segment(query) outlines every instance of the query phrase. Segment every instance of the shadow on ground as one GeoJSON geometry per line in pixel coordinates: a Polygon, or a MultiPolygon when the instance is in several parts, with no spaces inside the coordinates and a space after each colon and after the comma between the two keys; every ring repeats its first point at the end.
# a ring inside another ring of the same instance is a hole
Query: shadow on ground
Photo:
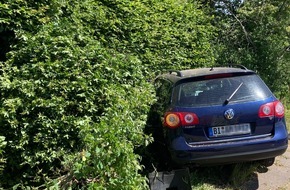
{"type": "MultiPolygon", "coordinates": [[[[262,173],[267,172],[267,168],[263,167],[259,164],[255,162],[251,162],[247,163],[242,163],[226,165],[205,167],[197,167],[189,168],[190,183],[192,188],[197,190],[202,189],[212,189],[219,190],[223,189],[234,190],[255,190],[259,188],[259,184],[258,177],[257,173],[262,172],[262,173]]],[[[163,146],[154,146],[154,151],[143,151],[142,160],[141,165],[145,166],[142,174],[146,176],[153,172],[160,172],[162,171],[166,172],[178,169],[180,169],[175,167],[165,158],[161,158],[159,153],[166,150],[163,146]]],[[[169,155],[164,153],[161,155],[169,155]]]]}
{"type": "Polygon", "coordinates": [[[207,186],[209,186],[213,189],[219,189],[250,190],[255,190],[259,188],[258,173],[268,172],[266,167],[263,167],[256,163],[241,163],[239,164],[235,164],[219,166],[208,167],[196,168],[191,168],[190,171],[191,181],[191,185],[193,189],[207,189],[207,186]]]}

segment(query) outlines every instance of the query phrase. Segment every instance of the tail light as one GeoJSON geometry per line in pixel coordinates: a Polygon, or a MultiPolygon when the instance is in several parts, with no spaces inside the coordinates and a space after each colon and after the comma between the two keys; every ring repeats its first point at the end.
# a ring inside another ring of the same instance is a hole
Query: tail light
{"type": "Polygon", "coordinates": [[[199,120],[196,114],[188,112],[167,112],[165,115],[164,126],[171,128],[177,128],[181,126],[186,126],[195,125],[199,123],[199,120]]]}
{"type": "Polygon", "coordinates": [[[276,101],[274,102],[268,103],[261,106],[259,110],[259,116],[260,118],[269,117],[275,117],[273,116],[280,118],[284,117],[284,109],[283,105],[280,101],[276,101]]]}
{"type": "Polygon", "coordinates": [[[284,117],[284,114],[285,112],[283,104],[279,101],[276,101],[275,105],[274,103],[275,107],[275,116],[280,118],[284,117]]]}

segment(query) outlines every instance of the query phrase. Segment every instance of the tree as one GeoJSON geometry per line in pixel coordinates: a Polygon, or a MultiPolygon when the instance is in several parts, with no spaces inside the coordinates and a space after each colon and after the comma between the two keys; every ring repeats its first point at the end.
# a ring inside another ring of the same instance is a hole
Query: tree
{"type": "Polygon", "coordinates": [[[289,71],[290,66],[289,63],[290,55],[289,49],[290,37],[289,28],[290,24],[289,11],[289,1],[282,0],[270,1],[266,0],[264,1],[222,1],[222,11],[213,11],[217,17],[215,23],[218,28],[219,26],[219,36],[217,39],[218,52],[217,52],[219,64],[231,63],[242,64],[258,72],[270,87],[281,99],[285,98],[289,93],[290,76],[289,71]]]}

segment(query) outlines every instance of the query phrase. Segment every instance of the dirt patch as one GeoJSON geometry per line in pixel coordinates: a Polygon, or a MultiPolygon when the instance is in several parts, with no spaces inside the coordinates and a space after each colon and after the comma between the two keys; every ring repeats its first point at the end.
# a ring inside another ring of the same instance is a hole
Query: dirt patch
{"type": "Polygon", "coordinates": [[[290,148],[288,148],[286,152],[283,155],[276,157],[275,163],[267,169],[256,172],[253,176],[253,178],[244,184],[241,189],[246,190],[257,190],[255,189],[264,190],[286,190],[290,189],[290,148]]]}

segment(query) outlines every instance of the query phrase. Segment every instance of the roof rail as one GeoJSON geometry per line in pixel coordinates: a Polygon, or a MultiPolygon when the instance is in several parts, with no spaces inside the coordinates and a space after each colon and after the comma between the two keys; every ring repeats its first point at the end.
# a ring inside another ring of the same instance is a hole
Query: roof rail
{"type": "Polygon", "coordinates": [[[245,66],[237,64],[229,64],[228,67],[233,67],[231,68],[235,67],[246,70],[248,70],[245,66]]]}
{"type": "Polygon", "coordinates": [[[182,71],[174,70],[169,70],[169,74],[176,73],[177,76],[182,77],[183,76],[181,72],[182,71]]]}

